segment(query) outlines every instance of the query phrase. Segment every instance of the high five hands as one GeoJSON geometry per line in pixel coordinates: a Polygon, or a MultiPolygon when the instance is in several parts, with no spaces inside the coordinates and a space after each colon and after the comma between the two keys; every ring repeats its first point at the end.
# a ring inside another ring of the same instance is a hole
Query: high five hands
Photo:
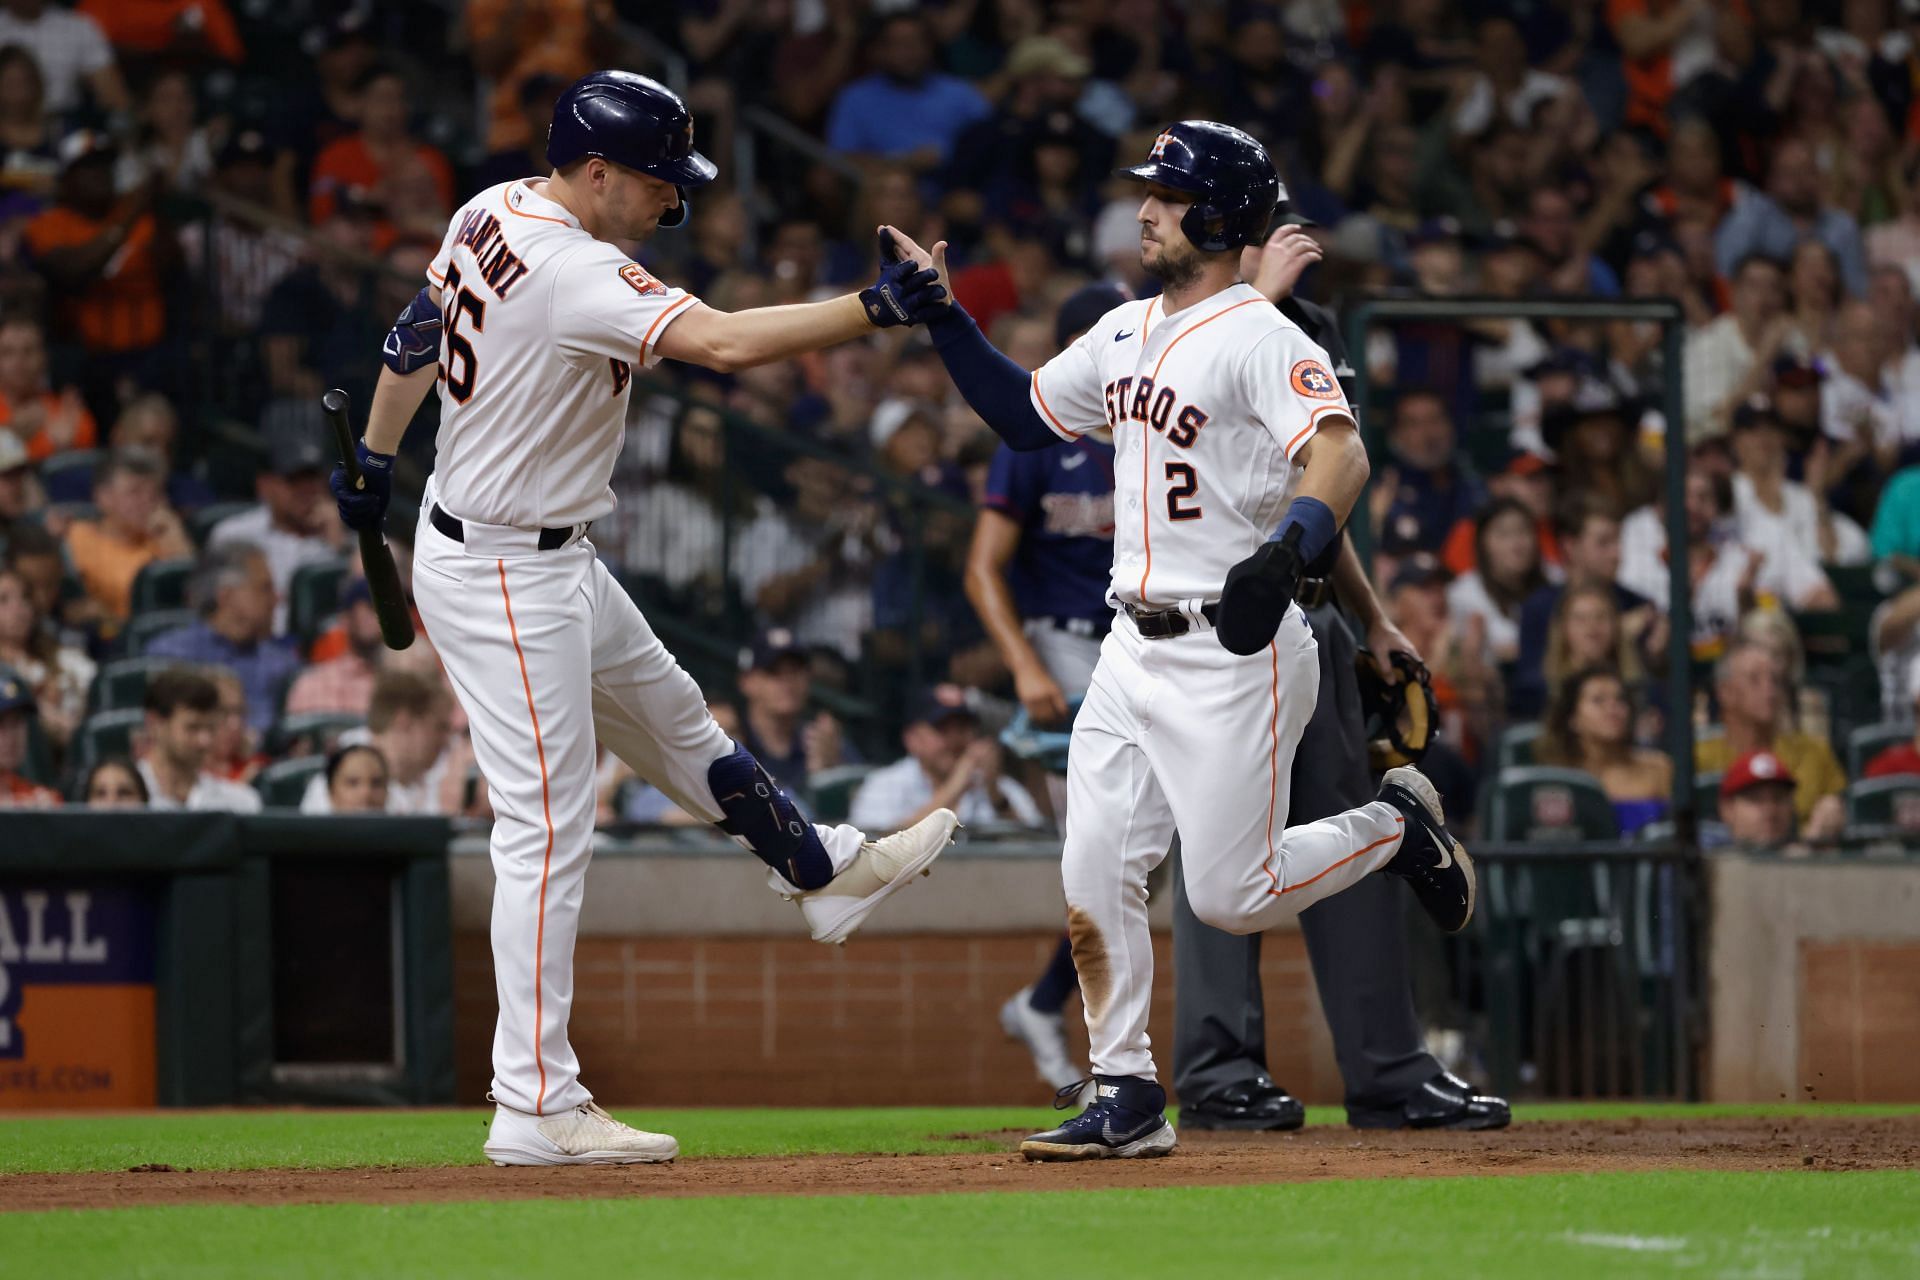
{"type": "Polygon", "coordinates": [[[923,324],[931,322],[947,312],[951,305],[951,279],[946,263],[947,241],[937,241],[930,251],[923,248],[898,228],[883,225],[878,230],[882,262],[882,282],[886,280],[888,271],[900,271],[908,282],[907,291],[900,299],[906,317],[890,323],[923,324]]]}

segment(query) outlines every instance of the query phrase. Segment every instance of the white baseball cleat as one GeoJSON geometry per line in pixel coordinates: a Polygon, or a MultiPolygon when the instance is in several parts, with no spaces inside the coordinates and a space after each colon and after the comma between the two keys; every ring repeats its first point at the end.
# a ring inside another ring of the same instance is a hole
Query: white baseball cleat
{"type": "Polygon", "coordinates": [[[880,902],[919,875],[930,874],[930,865],[951,843],[959,825],[956,813],[942,807],[907,829],[878,840],[865,841],[851,862],[831,881],[819,889],[797,893],[783,883],[775,883],[782,893],[797,902],[816,941],[833,944],[845,942],[880,902]]]}
{"type": "Polygon", "coordinates": [[[673,1161],[679,1153],[677,1140],[668,1135],[640,1130],[617,1121],[592,1101],[555,1115],[539,1116],[498,1105],[483,1152],[497,1166],[554,1166],[558,1165],[664,1163],[673,1161]]]}
{"type": "Polygon", "coordinates": [[[1028,1001],[1033,989],[1030,985],[1016,993],[1002,1005],[999,1015],[1000,1024],[1008,1037],[1023,1044],[1030,1054],[1040,1078],[1056,1091],[1083,1080],[1087,1074],[1072,1063],[1064,1030],[1064,1017],[1059,1013],[1047,1013],[1033,1008],[1028,1001]]]}

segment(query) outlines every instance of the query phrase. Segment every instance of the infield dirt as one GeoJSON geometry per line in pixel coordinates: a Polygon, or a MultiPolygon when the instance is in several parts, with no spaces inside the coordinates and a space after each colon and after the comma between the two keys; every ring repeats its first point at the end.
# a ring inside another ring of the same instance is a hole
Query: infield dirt
{"type": "Polygon", "coordinates": [[[947,1155],[830,1155],[736,1158],[684,1158],[673,1165],[503,1169],[481,1166],[205,1171],[155,1165],[119,1172],[0,1176],[0,1211],[21,1211],[199,1204],[405,1203],[557,1198],[761,1195],[915,1194],[1225,1185],[1396,1177],[1483,1176],[1671,1170],[1826,1171],[1920,1167],[1920,1116],[1636,1119],[1524,1124],[1496,1133],[1360,1132],[1337,1126],[1315,1126],[1292,1134],[1183,1133],[1179,1150],[1166,1159],[1032,1165],[1014,1152],[1021,1133],[950,1135],[1005,1141],[1006,1152],[947,1155]]]}

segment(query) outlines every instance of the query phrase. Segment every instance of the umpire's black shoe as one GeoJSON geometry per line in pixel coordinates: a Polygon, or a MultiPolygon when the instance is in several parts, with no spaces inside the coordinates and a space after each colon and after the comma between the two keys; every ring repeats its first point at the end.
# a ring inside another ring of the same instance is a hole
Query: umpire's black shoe
{"type": "Polygon", "coordinates": [[[1443,930],[1450,933],[1463,929],[1473,915],[1476,896],[1476,879],[1473,864],[1464,847],[1447,831],[1440,796],[1429,780],[1417,769],[1406,765],[1385,772],[1378,798],[1399,810],[1406,819],[1401,847],[1383,869],[1408,881],[1422,906],[1443,930]]]}
{"type": "Polygon", "coordinates": [[[1279,1131],[1299,1129],[1304,1123],[1305,1109],[1300,1102],[1263,1073],[1216,1089],[1196,1101],[1182,1104],[1180,1118],[1182,1128],[1198,1130],[1279,1131]]]}
{"type": "Polygon", "coordinates": [[[1448,1072],[1443,1071],[1415,1089],[1399,1106],[1367,1109],[1349,1108],[1349,1124],[1356,1129],[1401,1129],[1493,1130],[1507,1127],[1511,1120],[1510,1107],[1506,1100],[1493,1096],[1475,1094],[1469,1084],[1448,1072]]]}
{"type": "MultiPolygon", "coordinates": [[[[1020,1150],[1028,1161],[1070,1161],[1106,1158],[1164,1157],[1178,1145],[1174,1128],[1164,1117],[1165,1091],[1157,1082],[1137,1077],[1095,1076],[1095,1096],[1085,1110],[1055,1129],[1030,1136],[1022,1142],[1020,1150]]],[[[1075,1103],[1083,1092],[1080,1083],[1057,1091],[1055,1107],[1063,1110],[1075,1103]]]]}

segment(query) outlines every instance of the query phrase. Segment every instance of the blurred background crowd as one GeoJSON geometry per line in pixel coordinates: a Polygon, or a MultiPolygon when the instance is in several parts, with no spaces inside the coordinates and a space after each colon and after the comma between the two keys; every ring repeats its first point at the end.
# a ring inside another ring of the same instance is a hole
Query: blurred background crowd
{"type": "MultiPolygon", "coordinates": [[[[1916,788],[1913,704],[1920,685],[1920,0],[1109,1],[619,0],[0,0],[0,801],[484,814],[485,796],[430,645],[387,652],[324,483],[331,456],[316,393],[340,385],[366,404],[382,333],[419,283],[453,208],[486,184],[538,174],[551,102],[570,79],[604,65],[644,70],[684,90],[722,179],[695,199],[689,226],[634,249],[653,273],[729,310],[846,292],[872,277],[877,223],[951,244],[955,293],[1008,355],[1031,368],[1058,350],[1060,302],[1093,279],[1143,295],[1134,187],[1109,178],[1170,120],[1202,116],[1244,127],[1267,146],[1324,256],[1297,288],[1345,315],[1366,296],[1677,300],[1681,334],[1670,348],[1658,320],[1398,320],[1356,336],[1375,477],[1363,513],[1379,595],[1432,667],[1447,726],[1435,769],[1460,819],[1511,837],[1555,827],[1599,837],[1661,829],[1672,775],[1661,726],[1690,716],[1713,837],[1798,848],[1868,825],[1920,826],[1916,788]],[[1685,450],[1695,705],[1670,707],[1663,454],[1676,434],[1685,450]],[[1661,411],[1678,352],[1684,420],[1661,411]]],[[[821,811],[890,826],[936,798],[1012,828],[1050,824],[1050,789],[994,745],[1020,698],[963,590],[970,532],[996,446],[917,333],[894,330],[817,356],[726,376],[665,364],[635,385],[615,514],[591,534],[734,733],[821,811]]],[[[686,820],[610,760],[601,796],[607,823],[686,820]]],[[[416,492],[432,458],[433,399],[410,435],[399,487],[416,492]]],[[[404,575],[412,518],[389,519],[404,575]]]]}

